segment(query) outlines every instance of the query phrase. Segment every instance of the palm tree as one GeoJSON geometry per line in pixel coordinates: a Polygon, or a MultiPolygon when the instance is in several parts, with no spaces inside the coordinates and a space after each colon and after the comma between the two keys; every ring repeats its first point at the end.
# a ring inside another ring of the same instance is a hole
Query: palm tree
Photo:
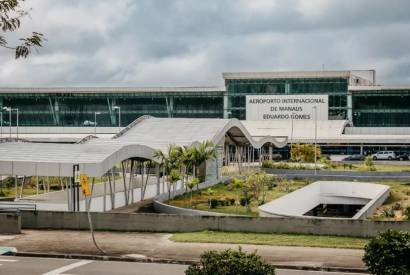
{"type": "Polygon", "coordinates": [[[156,150],[153,155],[154,159],[164,168],[165,172],[165,177],[168,190],[170,196],[171,188],[169,179],[168,175],[169,176],[172,170],[178,170],[180,169],[181,161],[181,148],[173,144],[169,144],[167,148],[167,152],[163,152],[162,150],[156,150]]]}
{"type": "Polygon", "coordinates": [[[199,145],[195,146],[194,163],[193,168],[193,172],[194,178],[196,175],[196,168],[200,165],[209,160],[215,159],[217,156],[217,154],[215,146],[212,141],[207,140],[202,142],[199,145]]]}

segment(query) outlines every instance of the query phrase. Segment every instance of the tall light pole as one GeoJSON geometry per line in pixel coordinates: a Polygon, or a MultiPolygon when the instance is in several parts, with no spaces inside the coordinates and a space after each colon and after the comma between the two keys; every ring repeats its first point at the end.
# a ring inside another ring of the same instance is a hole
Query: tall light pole
{"type": "Polygon", "coordinates": [[[121,124],[121,107],[117,106],[113,106],[113,109],[115,110],[119,109],[118,110],[119,121],[118,126],[120,130],[121,124]]]}
{"type": "Polygon", "coordinates": [[[317,173],[317,149],[316,151],[317,143],[317,106],[313,106],[314,113],[315,119],[315,125],[314,146],[314,174],[316,177],[317,173]]]}
{"type": "Polygon", "coordinates": [[[11,118],[12,120],[11,115],[12,110],[11,107],[3,107],[3,111],[4,110],[9,112],[9,138],[11,138],[11,118]]]}
{"type": "Polygon", "coordinates": [[[16,125],[17,126],[16,131],[16,136],[18,140],[18,136],[19,132],[18,133],[19,127],[19,109],[17,108],[15,109],[11,109],[13,110],[11,111],[16,110],[17,114],[16,125]]]}
{"type": "Polygon", "coordinates": [[[291,135],[290,140],[291,144],[290,149],[290,156],[292,159],[292,153],[293,143],[293,139],[294,123],[294,117],[295,113],[292,113],[291,116],[291,135]]]}
{"type": "Polygon", "coordinates": [[[99,115],[102,113],[98,112],[94,112],[94,132],[96,137],[97,133],[97,129],[96,131],[97,121],[97,115],[99,115]]]}

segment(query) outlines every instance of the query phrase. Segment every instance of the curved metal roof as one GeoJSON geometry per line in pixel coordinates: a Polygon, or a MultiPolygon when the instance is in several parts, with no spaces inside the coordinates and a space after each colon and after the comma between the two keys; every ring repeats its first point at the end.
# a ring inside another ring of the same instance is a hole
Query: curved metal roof
{"type": "Polygon", "coordinates": [[[146,116],[139,119],[113,138],[109,139],[91,139],[80,144],[61,144],[39,143],[5,142],[0,144],[0,174],[9,175],[72,176],[73,164],[79,164],[81,171],[95,177],[102,175],[116,164],[123,160],[135,157],[149,159],[153,159],[153,154],[157,149],[164,150],[170,144],[185,146],[211,139],[217,146],[225,143],[225,135],[233,136],[237,143],[248,143],[258,149],[266,143],[271,143],[278,147],[286,146],[287,137],[274,137],[268,136],[258,139],[253,139],[241,122],[236,119],[199,119],[177,118],[157,118],[146,116]]]}

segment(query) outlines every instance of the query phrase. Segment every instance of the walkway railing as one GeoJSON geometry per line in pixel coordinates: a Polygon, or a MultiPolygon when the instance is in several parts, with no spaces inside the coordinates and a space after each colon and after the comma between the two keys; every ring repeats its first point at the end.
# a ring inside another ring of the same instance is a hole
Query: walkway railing
{"type": "Polygon", "coordinates": [[[15,210],[31,210],[36,211],[37,209],[36,204],[28,203],[10,202],[0,202],[0,211],[15,210]]]}

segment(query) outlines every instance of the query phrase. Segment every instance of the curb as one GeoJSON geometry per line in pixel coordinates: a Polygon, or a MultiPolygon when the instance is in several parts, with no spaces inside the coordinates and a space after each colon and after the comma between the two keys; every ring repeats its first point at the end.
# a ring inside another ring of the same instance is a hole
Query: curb
{"type": "MultiPolygon", "coordinates": [[[[196,260],[180,260],[176,259],[156,258],[136,258],[124,256],[102,255],[75,254],[53,253],[22,252],[21,252],[16,252],[8,255],[20,257],[36,257],[51,258],[70,259],[74,259],[104,261],[134,262],[147,263],[177,264],[186,265],[190,265],[200,262],[196,260]]],[[[369,274],[365,268],[355,268],[333,267],[311,266],[305,266],[287,265],[275,264],[274,267],[280,269],[295,270],[314,271],[335,272],[354,273],[369,274]]]]}

